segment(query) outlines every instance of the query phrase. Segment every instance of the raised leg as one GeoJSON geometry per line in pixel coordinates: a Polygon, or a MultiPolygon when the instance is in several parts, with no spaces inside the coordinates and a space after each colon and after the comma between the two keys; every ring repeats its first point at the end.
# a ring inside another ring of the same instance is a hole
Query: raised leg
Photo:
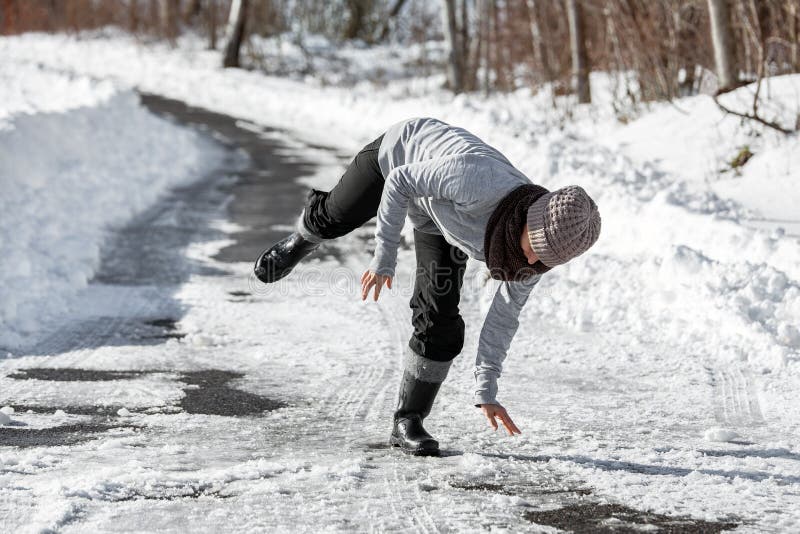
{"type": "Polygon", "coordinates": [[[329,192],[320,191],[315,189],[310,193],[303,214],[299,230],[304,237],[311,240],[336,238],[344,235],[363,225],[377,215],[384,184],[384,179],[378,163],[378,152],[383,135],[366,146],[356,155],[335,187],[329,192]]]}
{"type": "Polygon", "coordinates": [[[258,279],[266,283],[275,282],[287,276],[300,261],[314,251],[323,240],[339,237],[359,227],[376,215],[382,193],[384,181],[378,162],[378,151],[383,135],[366,146],[356,155],[335,187],[329,193],[314,189],[309,195],[302,214],[297,223],[297,231],[291,234],[263,252],[256,261],[254,272],[258,279]]]}

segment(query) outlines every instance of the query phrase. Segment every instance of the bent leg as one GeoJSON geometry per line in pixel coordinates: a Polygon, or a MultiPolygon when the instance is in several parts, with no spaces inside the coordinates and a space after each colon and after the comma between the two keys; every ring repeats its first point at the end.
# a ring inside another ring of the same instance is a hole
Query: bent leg
{"type": "Polygon", "coordinates": [[[264,283],[273,283],[289,275],[297,264],[319,247],[319,243],[326,239],[332,239],[343,235],[362,225],[376,215],[382,193],[384,181],[378,162],[378,151],[383,135],[363,149],[357,154],[336,186],[329,192],[314,190],[310,193],[302,215],[296,225],[296,231],[263,252],[256,261],[254,268],[254,275],[264,283]]]}
{"type": "Polygon", "coordinates": [[[354,158],[335,187],[329,193],[313,189],[308,198],[298,230],[304,238],[316,242],[326,239],[332,239],[342,236],[361,226],[376,215],[379,206],[384,184],[384,179],[378,163],[378,152],[383,135],[365,146],[354,158]]]}
{"type": "Polygon", "coordinates": [[[411,454],[422,455],[438,455],[440,443],[424,429],[423,421],[430,413],[441,384],[445,379],[452,361],[462,350],[464,339],[464,322],[460,315],[458,307],[467,257],[461,250],[448,244],[441,235],[428,234],[415,230],[415,245],[417,260],[417,269],[413,296],[410,303],[413,312],[412,321],[415,330],[408,344],[411,350],[407,356],[396,409],[390,443],[411,454]]]}
{"type": "Polygon", "coordinates": [[[455,358],[462,350],[464,339],[464,322],[459,311],[460,294],[468,255],[459,249],[447,243],[441,235],[428,234],[415,230],[414,234],[417,268],[414,290],[409,306],[413,309],[412,320],[414,331],[409,343],[410,348],[418,355],[428,359],[440,362],[447,362],[455,358]]]}

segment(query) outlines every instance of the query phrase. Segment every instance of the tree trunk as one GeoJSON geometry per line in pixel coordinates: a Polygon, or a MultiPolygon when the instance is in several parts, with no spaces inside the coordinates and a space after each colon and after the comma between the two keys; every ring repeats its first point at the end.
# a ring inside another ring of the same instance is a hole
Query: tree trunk
{"type": "Polygon", "coordinates": [[[360,36],[363,32],[364,20],[368,7],[365,0],[348,0],[347,4],[349,12],[349,19],[344,34],[344,39],[354,39],[360,36]]]}
{"type": "Polygon", "coordinates": [[[131,33],[135,33],[139,30],[139,25],[138,0],[130,0],[128,8],[128,20],[129,30],[131,33]]]}
{"type": "Polygon", "coordinates": [[[718,82],[718,92],[723,92],[732,89],[738,84],[737,67],[735,61],[734,38],[731,26],[728,0],[708,0],[710,25],[718,82]]]}
{"type": "Polygon", "coordinates": [[[509,34],[510,30],[509,13],[509,2],[503,3],[504,15],[502,21],[500,18],[500,7],[497,2],[493,2],[494,10],[493,17],[495,29],[496,42],[503,45],[497,47],[498,53],[498,77],[502,90],[506,91],[510,91],[514,89],[514,82],[513,61],[511,55],[513,38],[509,34]]]}
{"type": "Polygon", "coordinates": [[[177,0],[160,0],[158,7],[159,9],[159,23],[161,34],[167,38],[170,42],[174,44],[178,31],[178,20],[177,22],[178,9],[177,0]]]}
{"type": "Polygon", "coordinates": [[[573,88],[578,97],[579,103],[591,103],[591,98],[588,57],[586,48],[583,13],[580,0],[567,0],[567,9],[570,38],[572,65],[573,88]]]}
{"type": "Polygon", "coordinates": [[[209,45],[209,50],[216,50],[217,46],[218,34],[217,22],[218,18],[218,11],[217,0],[209,0],[206,10],[206,21],[208,29],[209,45]]]}
{"type": "Polygon", "coordinates": [[[195,22],[202,10],[202,0],[189,0],[186,6],[182,15],[182,18],[185,24],[189,25],[195,22]]]}
{"type": "Polygon", "coordinates": [[[798,30],[798,10],[798,6],[795,2],[791,1],[789,3],[789,14],[790,20],[789,29],[789,33],[791,41],[790,61],[792,66],[793,72],[800,72],[800,33],[798,30]]]}
{"type": "Polygon", "coordinates": [[[232,0],[228,23],[228,28],[226,34],[227,40],[224,57],[223,64],[225,68],[240,66],[240,49],[243,41],[245,29],[248,0],[232,0]]]}
{"type": "Polygon", "coordinates": [[[11,35],[15,33],[16,29],[18,14],[18,4],[13,0],[2,0],[2,34],[7,35],[11,35]]]}
{"type": "Polygon", "coordinates": [[[390,28],[390,24],[393,19],[396,18],[405,3],[406,0],[395,0],[395,1],[388,14],[383,24],[379,37],[379,41],[385,41],[388,36],[390,28]]]}
{"type": "Polygon", "coordinates": [[[534,60],[537,66],[540,70],[543,81],[550,82],[553,78],[546,51],[544,39],[542,33],[539,13],[538,11],[540,2],[537,3],[536,0],[527,0],[527,6],[530,25],[531,42],[534,55],[534,60]]]}
{"type": "Polygon", "coordinates": [[[474,70],[470,65],[469,13],[468,10],[468,0],[461,0],[460,5],[460,37],[462,68],[462,90],[469,91],[474,88],[474,70]]]}
{"type": "Polygon", "coordinates": [[[463,78],[462,71],[463,62],[461,56],[461,49],[458,37],[458,32],[456,20],[455,0],[443,0],[443,10],[442,12],[445,41],[447,48],[447,80],[449,88],[455,93],[460,93],[463,91],[462,82],[463,78]]]}
{"type": "Polygon", "coordinates": [[[483,58],[482,62],[483,66],[483,86],[484,94],[488,96],[491,88],[491,77],[490,73],[491,67],[492,48],[494,44],[491,40],[491,25],[490,23],[491,9],[489,2],[493,0],[480,0],[481,4],[481,27],[483,47],[483,58]]]}
{"type": "Polygon", "coordinates": [[[467,63],[469,70],[467,77],[469,85],[465,86],[465,91],[472,91],[478,89],[478,72],[481,65],[483,44],[483,37],[482,24],[480,15],[482,11],[481,0],[476,0],[475,4],[476,22],[473,33],[473,37],[469,42],[469,46],[468,59],[467,63]]]}
{"type": "Polygon", "coordinates": [[[489,6],[490,32],[491,37],[490,41],[492,44],[490,59],[491,65],[495,75],[494,83],[494,87],[504,91],[509,89],[509,83],[505,67],[505,56],[503,48],[501,46],[502,40],[500,36],[499,11],[497,1],[491,1],[489,6]]]}

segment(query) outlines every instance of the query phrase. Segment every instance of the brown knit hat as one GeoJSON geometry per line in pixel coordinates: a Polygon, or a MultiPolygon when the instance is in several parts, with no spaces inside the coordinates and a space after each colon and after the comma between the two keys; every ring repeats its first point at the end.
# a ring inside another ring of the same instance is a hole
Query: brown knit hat
{"type": "Polygon", "coordinates": [[[599,236],[601,225],[601,219],[596,204],[580,186],[572,185],[547,193],[539,198],[527,210],[528,234],[532,248],[542,263],[549,267],[563,264],[585,252],[595,243],[599,236]]]}

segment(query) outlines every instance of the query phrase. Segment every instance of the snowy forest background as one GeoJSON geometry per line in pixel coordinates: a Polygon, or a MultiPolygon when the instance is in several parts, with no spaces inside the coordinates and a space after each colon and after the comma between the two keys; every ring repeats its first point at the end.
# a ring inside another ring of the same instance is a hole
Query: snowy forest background
{"type": "MultiPolygon", "coordinates": [[[[224,48],[224,66],[259,70],[274,75],[321,76],[321,62],[332,68],[341,78],[325,81],[338,84],[365,80],[385,84],[398,74],[376,65],[353,74],[347,56],[337,52],[344,43],[361,48],[394,43],[418,49],[418,53],[405,66],[407,76],[446,72],[446,84],[455,94],[463,91],[506,92],[552,84],[556,95],[574,93],[582,104],[591,100],[589,74],[592,70],[625,74],[615,81],[621,85],[612,104],[624,120],[643,102],[707,93],[717,94],[764,77],[800,71],[800,8],[795,0],[484,0],[232,0],[132,0],[110,1],[84,0],[3,0],[0,23],[4,35],[28,31],[77,31],[114,25],[144,40],[163,39],[173,43],[186,31],[206,36],[209,49],[224,48]]],[[[758,115],[756,104],[744,113],[758,115]]]]}

